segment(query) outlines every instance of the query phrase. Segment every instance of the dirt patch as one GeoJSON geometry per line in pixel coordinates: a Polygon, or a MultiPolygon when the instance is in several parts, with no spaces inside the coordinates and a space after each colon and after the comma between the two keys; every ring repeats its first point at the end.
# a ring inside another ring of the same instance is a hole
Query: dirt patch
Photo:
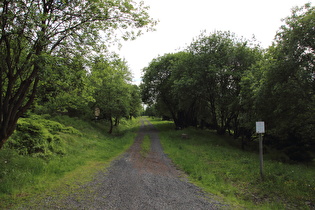
{"type": "Polygon", "coordinates": [[[178,176],[180,172],[176,170],[176,168],[172,166],[170,161],[163,152],[162,147],[159,140],[158,132],[150,122],[146,120],[146,125],[144,125],[144,121],[142,121],[142,125],[133,145],[132,145],[128,151],[130,154],[130,160],[134,167],[138,169],[142,173],[150,173],[159,175],[164,176],[178,176]],[[141,148],[141,144],[143,139],[147,134],[151,141],[151,149],[148,155],[144,157],[140,154],[141,148]]]}

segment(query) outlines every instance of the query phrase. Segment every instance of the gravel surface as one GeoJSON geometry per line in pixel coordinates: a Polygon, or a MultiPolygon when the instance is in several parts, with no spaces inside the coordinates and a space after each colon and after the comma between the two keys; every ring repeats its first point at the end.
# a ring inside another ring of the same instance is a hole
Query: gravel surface
{"type": "Polygon", "coordinates": [[[139,132],[134,143],[125,154],[113,161],[111,165],[106,172],[100,172],[96,175],[94,180],[81,186],[80,189],[73,193],[59,198],[53,197],[47,197],[35,204],[30,203],[28,207],[25,206],[20,209],[124,209],[182,209],[218,209],[227,208],[227,206],[216,201],[193,184],[189,183],[182,172],[178,171],[164,153],[159,140],[158,132],[149,121],[143,119],[139,132]],[[149,135],[151,140],[151,150],[147,156],[140,155],[140,145],[145,135],[149,135]]]}

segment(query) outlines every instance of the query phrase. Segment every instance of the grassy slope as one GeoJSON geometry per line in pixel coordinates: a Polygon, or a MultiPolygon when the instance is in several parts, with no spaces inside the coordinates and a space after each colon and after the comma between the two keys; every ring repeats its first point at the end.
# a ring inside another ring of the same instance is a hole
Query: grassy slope
{"type": "Polygon", "coordinates": [[[114,131],[114,135],[107,134],[107,127],[104,122],[94,123],[66,117],[60,117],[53,119],[67,126],[72,126],[80,132],[81,135],[61,132],[57,135],[63,140],[66,152],[63,156],[53,155],[47,159],[19,155],[14,151],[7,148],[0,150],[0,209],[5,208],[12,207],[35,196],[39,198],[39,195],[51,194],[55,192],[67,194],[79,186],[79,185],[92,179],[94,173],[100,170],[104,170],[110,161],[128,148],[132,143],[139,125],[138,120],[128,121],[122,121],[121,125],[114,131]]]}
{"type": "Polygon", "coordinates": [[[315,200],[315,168],[302,165],[290,165],[277,162],[266,159],[264,163],[265,176],[265,180],[261,182],[259,171],[259,161],[258,154],[249,153],[234,147],[231,147],[228,142],[232,140],[228,137],[217,136],[209,131],[205,131],[192,129],[188,129],[181,131],[175,131],[172,123],[168,122],[151,119],[150,121],[159,129],[162,144],[165,151],[176,164],[189,175],[191,181],[204,189],[208,192],[221,196],[235,208],[240,207],[266,209],[305,209],[314,208],[315,200]],[[182,133],[188,134],[189,138],[185,139],[181,138],[182,133]]]}

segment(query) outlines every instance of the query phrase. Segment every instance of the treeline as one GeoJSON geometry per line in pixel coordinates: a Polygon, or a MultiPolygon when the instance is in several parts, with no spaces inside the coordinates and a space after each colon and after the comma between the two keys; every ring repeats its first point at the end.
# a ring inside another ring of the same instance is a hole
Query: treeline
{"type": "Polygon", "coordinates": [[[117,129],[122,118],[126,126],[126,121],[140,115],[142,110],[140,91],[139,86],[131,84],[131,74],[125,62],[116,56],[106,58],[103,56],[94,56],[88,59],[78,56],[73,58],[47,57],[46,61],[50,60],[45,67],[49,73],[44,76],[39,82],[39,87],[37,95],[31,108],[21,117],[17,123],[15,131],[3,148],[12,149],[20,155],[24,155],[48,159],[54,155],[62,156],[68,153],[66,151],[67,144],[59,134],[66,133],[82,136],[82,133],[72,127],[65,127],[67,119],[76,118],[91,124],[96,127],[102,128],[105,132],[112,133],[115,126],[117,129]],[[97,124],[92,122],[97,120],[97,124]]]}
{"type": "Polygon", "coordinates": [[[72,58],[50,57],[51,62],[50,65],[46,64],[48,74],[43,77],[39,83],[39,88],[35,102],[31,111],[36,114],[48,114],[52,115],[61,114],[65,114],[74,117],[78,117],[89,120],[99,120],[104,119],[109,121],[110,125],[108,130],[111,134],[114,125],[118,125],[121,118],[130,118],[139,116],[142,111],[140,91],[138,86],[132,84],[132,76],[126,62],[115,55],[109,57],[101,56],[95,56],[88,59],[79,56],[72,58]],[[94,112],[99,109],[98,113],[94,112]]]}
{"type": "Polygon", "coordinates": [[[82,133],[74,128],[65,126],[67,119],[76,118],[94,126],[101,128],[106,132],[112,134],[115,127],[117,132],[122,130],[119,126],[120,121],[123,120],[124,126],[130,122],[126,121],[140,115],[142,111],[140,89],[137,85],[133,85],[131,79],[131,73],[126,63],[115,55],[108,57],[98,55],[86,58],[79,56],[71,57],[46,56],[45,72],[38,84],[37,94],[31,107],[27,112],[23,114],[17,123],[15,131],[4,146],[4,148],[13,150],[20,155],[44,158],[48,159],[55,155],[62,156],[67,155],[67,143],[60,134],[66,134],[82,136],[82,133]]]}
{"type": "Polygon", "coordinates": [[[234,33],[217,31],[210,34],[203,33],[198,37],[183,51],[171,54],[166,54],[155,59],[144,70],[143,82],[141,85],[143,101],[149,105],[147,114],[162,116],[174,120],[176,128],[184,128],[190,126],[213,129],[219,134],[231,133],[237,139],[242,139],[242,146],[255,138],[255,121],[262,120],[266,123],[265,143],[272,148],[281,150],[293,160],[298,161],[312,161],[315,149],[315,50],[315,8],[309,4],[299,8],[293,8],[291,16],[285,19],[285,24],[281,27],[276,35],[273,45],[267,49],[263,49],[254,41],[238,38],[234,33]]]}

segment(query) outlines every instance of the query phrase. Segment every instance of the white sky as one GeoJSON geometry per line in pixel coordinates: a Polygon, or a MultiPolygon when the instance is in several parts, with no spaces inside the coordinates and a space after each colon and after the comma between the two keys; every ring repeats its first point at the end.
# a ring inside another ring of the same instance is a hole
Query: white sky
{"type": "Polygon", "coordinates": [[[126,59],[130,68],[133,73],[135,83],[139,84],[143,68],[148,66],[152,59],[164,54],[169,53],[176,52],[179,48],[183,49],[192,42],[193,38],[197,37],[203,29],[210,33],[217,30],[234,32],[237,36],[251,39],[255,34],[256,40],[260,42],[262,47],[266,48],[270,46],[278,29],[284,23],[280,20],[290,15],[292,7],[297,6],[301,6],[310,1],[314,7],[315,0],[188,0],[144,0],[145,5],[150,6],[149,14],[152,18],[160,20],[158,24],[155,32],[149,32],[139,37],[134,41],[122,42],[122,48],[117,52],[121,57],[126,59]]]}

